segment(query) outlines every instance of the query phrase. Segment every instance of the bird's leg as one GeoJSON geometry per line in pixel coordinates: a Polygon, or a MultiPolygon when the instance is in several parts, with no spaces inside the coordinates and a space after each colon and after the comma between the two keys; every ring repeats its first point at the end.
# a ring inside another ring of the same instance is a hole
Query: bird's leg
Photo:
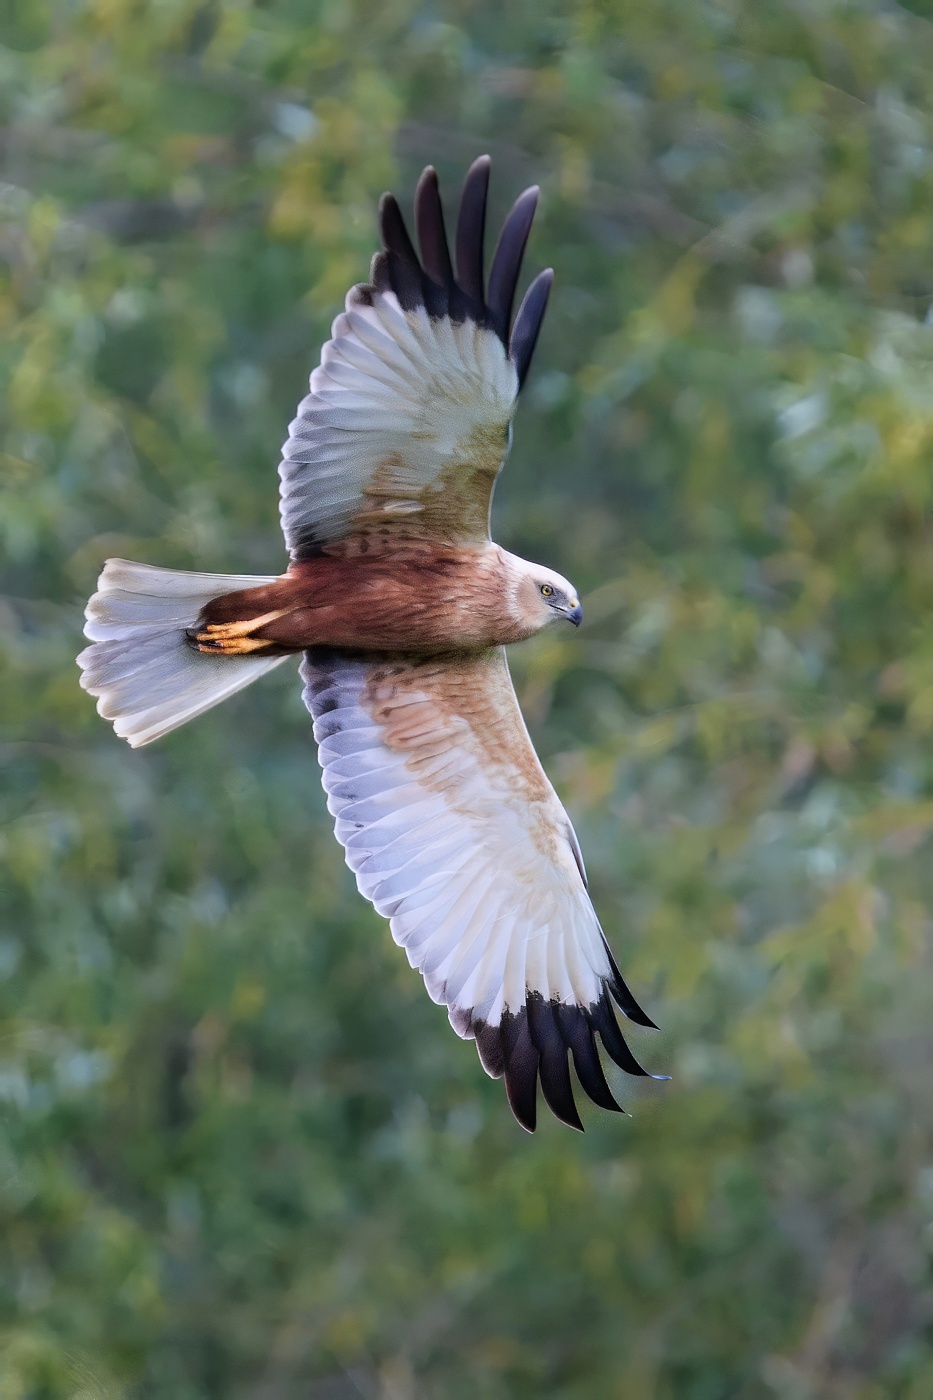
{"type": "Polygon", "coordinates": [[[265,614],[261,616],[240,621],[225,623],[206,623],[204,632],[197,634],[198,640],[207,640],[211,639],[224,640],[247,636],[256,630],[276,620],[285,614],[286,609],[280,609],[265,614]]]}
{"type": "Polygon", "coordinates": [[[272,641],[250,635],[260,628],[271,623],[286,613],[288,609],[279,609],[257,617],[237,622],[207,624],[193,636],[199,650],[208,653],[219,653],[229,655],[241,655],[274,645],[272,641]]]}

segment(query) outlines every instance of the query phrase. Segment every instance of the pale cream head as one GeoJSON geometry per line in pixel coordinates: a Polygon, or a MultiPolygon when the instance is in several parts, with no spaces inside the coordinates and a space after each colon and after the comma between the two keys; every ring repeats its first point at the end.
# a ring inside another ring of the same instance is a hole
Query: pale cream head
{"type": "Polygon", "coordinates": [[[513,619],[524,635],[530,636],[553,622],[569,621],[578,627],[582,619],[582,610],[576,590],[570,582],[555,571],[503,551],[509,578],[513,619]]]}

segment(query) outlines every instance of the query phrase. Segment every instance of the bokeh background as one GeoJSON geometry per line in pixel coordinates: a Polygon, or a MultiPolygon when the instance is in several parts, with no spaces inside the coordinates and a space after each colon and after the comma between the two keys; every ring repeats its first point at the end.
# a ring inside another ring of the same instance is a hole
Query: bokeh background
{"type": "Polygon", "coordinates": [[[0,28],[0,340],[2,509],[3,911],[0,927],[0,1399],[5,1400],[848,1400],[924,1400],[933,1394],[933,869],[933,27],[921,0],[437,0],[4,0],[0,28]],[[83,603],[109,554],[180,567],[273,571],[283,563],[275,488],[278,445],[347,286],[365,277],[383,188],[409,199],[420,166],[433,161],[452,202],[469,161],[490,151],[496,216],[533,180],[544,189],[528,265],[556,267],[555,293],[495,509],[498,539],[571,575],[585,596],[587,626],[517,650],[515,676],[536,742],[579,828],[599,910],[631,986],[664,1029],[633,1034],[635,1049],[670,1085],[612,1078],[631,1118],[586,1113],[584,1138],[547,1119],[530,1139],[352,885],[324,808],[310,729],[291,667],[155,747],[134,754],[115,738],[76,683],[83,603]]]}

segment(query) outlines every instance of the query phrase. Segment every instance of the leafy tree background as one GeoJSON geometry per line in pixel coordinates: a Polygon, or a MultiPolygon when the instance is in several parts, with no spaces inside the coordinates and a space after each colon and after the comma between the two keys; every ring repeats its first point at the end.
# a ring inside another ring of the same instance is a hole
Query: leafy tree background
{"type": "Polygon", "coordinates": [[[933,1393],[933,979],[931,975],[933,650],[933,38],[928,5],[869,0],[444,0],[422,7],[409,0],[5,0],[0,23],[0,375],[2,379],[4,823],[0,976],[0,1397],[4,1400],[449,1400],[538,1396],[556,1400],[921,1400],[933,1393]],[[76,682],[82,606],[108,554],[201,569],[275,570],[284,558],[276,518],[276,450],[347,286],[365,277],[383,188],[409,199],[420,166],[435,162],[450,200],[471,158],[490,150],[496,214],[530,181],[544,188],[529,264],[556,266],[557,286],[495,511],[500,540],[571,575],[584,593],[588,625],[517,651],[515,675],[536,741],[579,828],[600,912],[630,982],[664,1029],[634,1036],[635,1048],[671,1085],[616,1083],[632,1118],[587,1113],[585,1138],[546,1120],[530,1140],[353,886],[326,817],[308,721],[290,668],[155,747],[135,754],[114,738],[76,682]]]}

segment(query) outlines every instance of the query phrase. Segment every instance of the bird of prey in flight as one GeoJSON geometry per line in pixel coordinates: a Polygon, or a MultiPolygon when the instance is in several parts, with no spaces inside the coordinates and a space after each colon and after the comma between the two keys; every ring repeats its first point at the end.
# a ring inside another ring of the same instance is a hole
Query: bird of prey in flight
{"type": "Polygon", "coordinates": [[[633,1022],[652,1027],[621,977],[587,892],[583,862],[571,824],[531,745],[509,675],[504,648],[553,624],[579,625],[582,611],[574,587],[555,571],[508,553],[489,538],[490,497],[510,446],[511,422],[543,320],[553,273],[539,273],[512,319],[516,286],[538,196],[536,187],[521,194],[502,227],[486,280],[483,249],[490,160],[482,156],[465,177],[451,258],[435,171],[425,169],[414,196],[417,254],[394,197],[385,195],[380,207],[382,249],[371,263],[370,282],[351,288],[289,431],[281,465],[281,519],[291,563],[280,577],[189,573],[111,558],[88,605],[82,682],[117,733],[136,748],[161,737],[301,652],[305,703],[311,713],[329,809],[361,893],[373,903],[461,1037],[475,1040],[484,1069],[504,1081],[513,1115],[529,1132],[535,1128],[537,1082],[556,1117],[580,1129],[568,1063],[595,1104],[617,1111],[596,1043],[626,1072],[645,1074],[622,1038],[613,1003],[633,1022]]]}

